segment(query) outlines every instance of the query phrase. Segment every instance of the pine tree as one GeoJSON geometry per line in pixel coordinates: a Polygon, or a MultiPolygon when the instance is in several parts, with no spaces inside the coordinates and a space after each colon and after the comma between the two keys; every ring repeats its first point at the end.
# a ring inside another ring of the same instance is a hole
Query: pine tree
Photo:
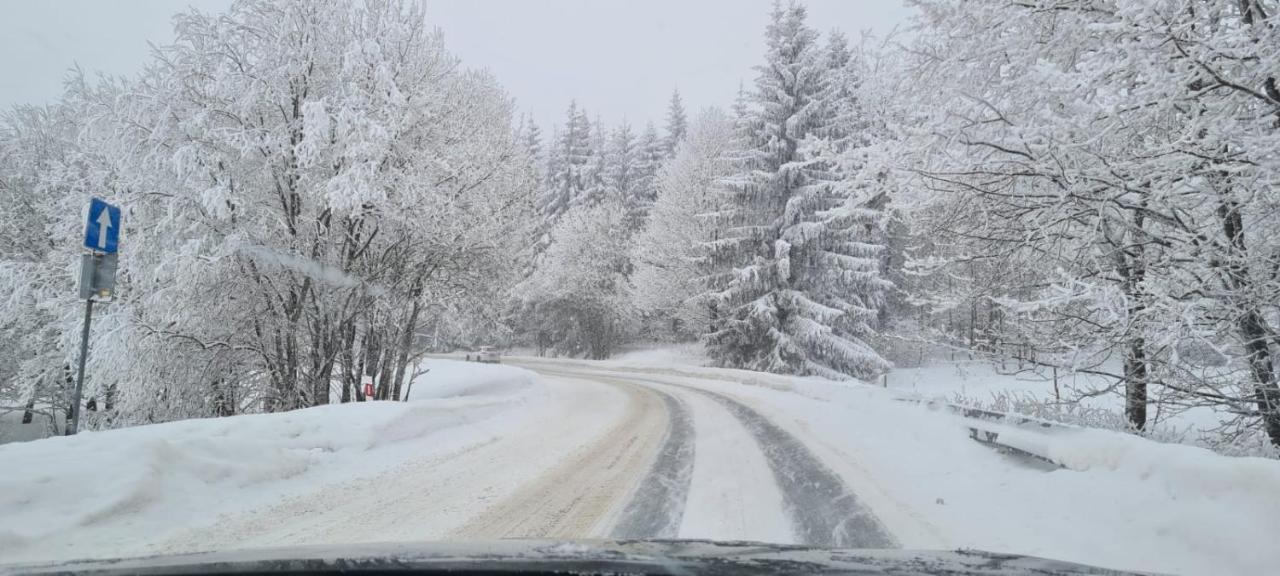
{"type": "Polygon", "coordinates": [[[589,143],[590,152],[583,178],[582,192],[573,202],[573,206],[582,205],[592,207],[600,205],[609,195],[609,188],[608,177],[610,161],[610,153],[602,122],[597,118],[589,143]]]}
{"type": "Polygon", "coordinates": [[[827,76],[826,91],[823,97],[826,119],[826,124],[822,136],[838,141],[848,138],[858,130],[855,124],[859,120],[858,106],[854,94],[855,80],[852,68],[853,55],[849,48],[847,39],[843,33],[837,30],[829,34],[823,58],[827,76]]]}
{"type": "Polygon", "coordinates": [[[530,118],[526,116],[522,125],[521,134],[526,153],[531,161],[536,166],[541,162],[543,154],[541,135],[541,131],[537,124],[530,118]]]}
{"type": "Polygon", "coordinates": [[[677,145],[685,138],[687,130],[687,118],[679,92],[677,90],[672,93],[667,112],[666,135],[664,142],[666,158],[671,158],[675,156],[677,145]]]}
{"type": "Polygon", "coordinates": [[[629,222],[635,230],[641,227],[656,197],[656,181],[658,172],[666,157],[663,141],[652,123],[648,123],[637,145],[635,167],[634,189],[626,201],[629,222]]]}
{"type": "Polygon", "coordinates": [[[566,124],[556,141],[556,145],[548,160],[547,189],[540,203],[543,218],[546,223],[545,228],[549,230],[563,213],[582,196],[587,184],[589,164],[592,156],[590,124],[585,112],[572,101],[566,115],[566,124]]]}
{"type": "Polygon", "coordinates": [[[738,173],[725,181],[733,199],[716,217],[724,226],[722,238],[709,245],[719,263],[734,272],[726,288],[717,295],[726,315],[706,341],[714,357],[723,364],[767,371],[842,377],[846,375],[869,377],[889,366],[866,341],[881,295],[888,285],[879,275],[879,247],[865,238],[869,226],[873,226],[876,213],[853,200],[845,186],[836,185],[832,164],[816,158],[823,146],[822,134],[829,125],[827,70],[817,33],[805,25],[806,9],[793,3],[784,8],[776,4],[767,31],[766,65],[759,66],[754,90],[740,118],[744,149],[737,159],[738,173]]]}
{"type": "Polygon", "coordinates": [[[637,141],[631,130],[630,125],[624,121],[622,125],[614,130],[609,142],[609,163],[606,176],[610,195],[625,202],[629,198],[635,193],[636,181],[637,141]]]}

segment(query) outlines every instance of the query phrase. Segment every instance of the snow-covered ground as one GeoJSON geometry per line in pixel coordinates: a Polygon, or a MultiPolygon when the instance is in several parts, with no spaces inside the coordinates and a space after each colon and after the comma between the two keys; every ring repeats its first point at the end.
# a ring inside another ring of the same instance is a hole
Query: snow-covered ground
{"type": "Polygon", "coordinates": [[[995,424],[1003,439],[1064,464],[1059,469],[997,452],[968,438],[968,421],[944,409],[901,400],[905,390],[873,386],[700,367],[696,349],[636,351],[606,363],[509,357],[507,367],[430,359],[431,372],[415,383],[412,402],[334,405],[289,413],[173,423],[0,446],[0,561],[112,556],[298,544],[490,539],[504,537],[594,538],[660,536],[922,549],[971,548],[1034,555],[1108,567],[1186,574],[1261,574],[1280,562],[1273,540],[1280,534],[1280,461],[1226,457],[1188,446],[1161,444],[1115,432],[1069,428],[1048,431],[995,424]]]}
{"type": "MultiPolygon", "coordinates": [[[[1049,405],[1057,401],[1074,402],[1073,406],[1064,406],[1064,411],[1074,411],[1074,419],[1080,419],[1090,426],[1102,426],[1104,421],[1115,429],[1124,425],[1122,388],[1111,393],[1096,394],[1115,384],[1114,380],[1105,376],[1063,372],[1058,373],[1057,390],[1051,371],[1018,370],[1013,362],[1000,369],[989,361],[935,361],[925,366],[895,369],[876,383],[907,396],[932,400],[941,400],[979,407],[996,407],[1003,401],[1015,400],[1034,401],[1049,405]]],[[[1164,389],[1155,388],[1150,391],[1150,398],[1148,430],[1154,432],[1156,437],[1172,441],[1204,445],[1205,435],[1233,417],[1208,407],[1175,408],[1163,398],[1164,389]]],[[[1074,420],[1071,416],[1064,414],[1061,419],[1074,420]]],[[[1120,367],[1112,367],[1113,371],[1120,372],[1120,367]]]]}
{"type": "Polygon", "coordinates": [[[544,400],[536,376],[518,368],[432,360],[425,366],[432,370],[415,381],[412,403],[374,402],[326,406],[285,413],[175,422],[2,445],[0,451],[0,562],[44,558],[98,557],[141,553],[179,529],[213,523],[218,517],[263,507],[326,485],[374,474],[403,463],[409,454],[440,453],[490,439],[505,426],[524,426],[520,409],[544,400]]]}

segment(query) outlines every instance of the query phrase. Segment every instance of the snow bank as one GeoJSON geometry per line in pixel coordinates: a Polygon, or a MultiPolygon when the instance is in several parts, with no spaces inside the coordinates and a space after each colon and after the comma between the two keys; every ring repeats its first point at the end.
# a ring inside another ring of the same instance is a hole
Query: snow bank
{"type": "Polygon", "coordinates": [[[513,367],[430,360],[424,364],[432,370],[416,380],[411,403],[373,402],[325,406],[285,413],[183,421],[2,445],[0,455],[5,471],[0,477],[0,562],[92,556],[121,556],[178,529],[213,522],[218,516],[267,504],[327,482],[373,474],[411,458],[488,440],[499,428],[490,421],[540,397],[535,375],[513,367]]]}
{"type": "Polygon", "coordinates": [[[1004,456],[967,438],[969,420],[941,410],[895,402],[879,390],[857,391],[829,384],[843,410],[825,409],[812,425],[815,434],[841,439],[838,449],[862,463],[883,497],[881,506],[894,509],[902,524],[921,524],[919,546],[937,537],[945,547],[969,547],[1062,559],[1115,568],[1190,574],[1258,574],[1270,572],[1280,560],[1273,541],[1280,531],[1280,462],[1253,458],[1230,458],[1196,447],[1158,443],[1122,433],[1101,430],[998,426],[1000,441],[1065,465],[1065,469],[1045,470],[1016,457],[1004,456]]]}
{"type": "Polygon", "coordinates": [[[432,358],[424,361],[422,367],[430,370],[416,379],[412,386],[411,401],[430,398],[450,398],[462,396],[499,395],[514,393],[530,385],[532,374],[524,370],[506,365],[468,362],[439,358],[432,358]]]}

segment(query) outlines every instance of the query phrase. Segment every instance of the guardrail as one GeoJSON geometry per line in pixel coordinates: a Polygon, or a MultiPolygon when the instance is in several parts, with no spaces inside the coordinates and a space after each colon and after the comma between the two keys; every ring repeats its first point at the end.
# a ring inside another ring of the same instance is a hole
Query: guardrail
{"type": "Polygon", "coordinates": [[[1078,428],[1074,426],[1044,420],[1020,414],[1006,413],[959,405],[940,401],[909,398],[899,398],[900,401],[922,404],[932,407],[941,407],[971,421],[966,425],[970,439],[1004,453],[1031,459],[1057,467],[1064,466],[1050,457],[1046,451],[1028,442],[1009,441],[1008,436],[999,426],[1012,426],[1018,428],[1031,428],[1036,433],[1041,433],[1051,430],[1065,430],[1078,428]],[[1002,440],[1002,433],[1007,437],[1002,440]]]}

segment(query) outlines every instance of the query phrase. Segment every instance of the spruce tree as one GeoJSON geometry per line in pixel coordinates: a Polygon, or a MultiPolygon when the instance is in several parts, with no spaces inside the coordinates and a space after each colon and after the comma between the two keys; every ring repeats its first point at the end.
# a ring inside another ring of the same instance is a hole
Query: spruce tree
{"type": "Polygon", "coordinates": [[[610,161],[609,149],[602,122],[597,118],[595,125],[590,137],[589,144],[590,150],[582,185],[582,194],[574,200],[573,206],[582,205],[592,207],[600,205],[609,195],[609,186],[608,177],[610,161]]]}
{"type": "Polygon", "coordinates": [[[606,176],[610,195],[620,200],[625,204],[629,204],[632,197],[636,192],[636,165],[638,149],[636,139],[628,123],[624,121],[622,125],[614,130],[610,139],[607,171],[606,176]]]}
{"type": "Polygon", "coordinates": [[[566,117],[566,124],[556,141],[555,151],[549,155],[547,180],[548,187],[541,203],[542,215],[549,229],[570,206],[580,201],[588,183],[588,174],[592,157],[591,128],[585,112],[575,102],[571,102],[566,117]]]}
{"type": "Polygon", "coordinates": [[[653,124],[649,123],[637,144],[635,166],[634,189],[627,199],[628,221],[633,225],[633,229],[638,229],[646,218],[656,196],[657,174],[666,157],[663,141],[653,124]]]}
{"type": "Polygon", "coordinates": [[[678,144],[685,138],[687,130],[687,118],[679,91],[675,90],[672,95],[668,108],[666,123],[666,134],[664,142],[664,150],[666,158],[674,157],[678,144]]]}
{"type": "Polygon", "coordinates": [[[537,124],[526,116],[522,125],[521,134],[526,153],[531,161],[536,165],[542,160],[543,152],[541,135],[541,131],[537,124]]]}
{"type": "Polygon", "coordinates": [[[737,156],[737,173],[725,181],[732,198],[716,216],[723,233],[709,245],[716,261],[731,274],[726,287],[717,294],[724,316],[706,340],[713,356],[724,365],[784,373],[869,377],[889,366],[866,341],[879,302],[888,283],[879,277],[879,248],[866,237],[868,220],[876,216],[865,208],[848,202],[848,188],[837,183],[840,173],[820,158],[824,134],[830,126],[828,70],[817,34],[805,24],[806,10],[793,2],[784,8],[776,4],[767,31],[766,64],[757,67],[758,77],[739,118],[742,150],[737,156]]]}

